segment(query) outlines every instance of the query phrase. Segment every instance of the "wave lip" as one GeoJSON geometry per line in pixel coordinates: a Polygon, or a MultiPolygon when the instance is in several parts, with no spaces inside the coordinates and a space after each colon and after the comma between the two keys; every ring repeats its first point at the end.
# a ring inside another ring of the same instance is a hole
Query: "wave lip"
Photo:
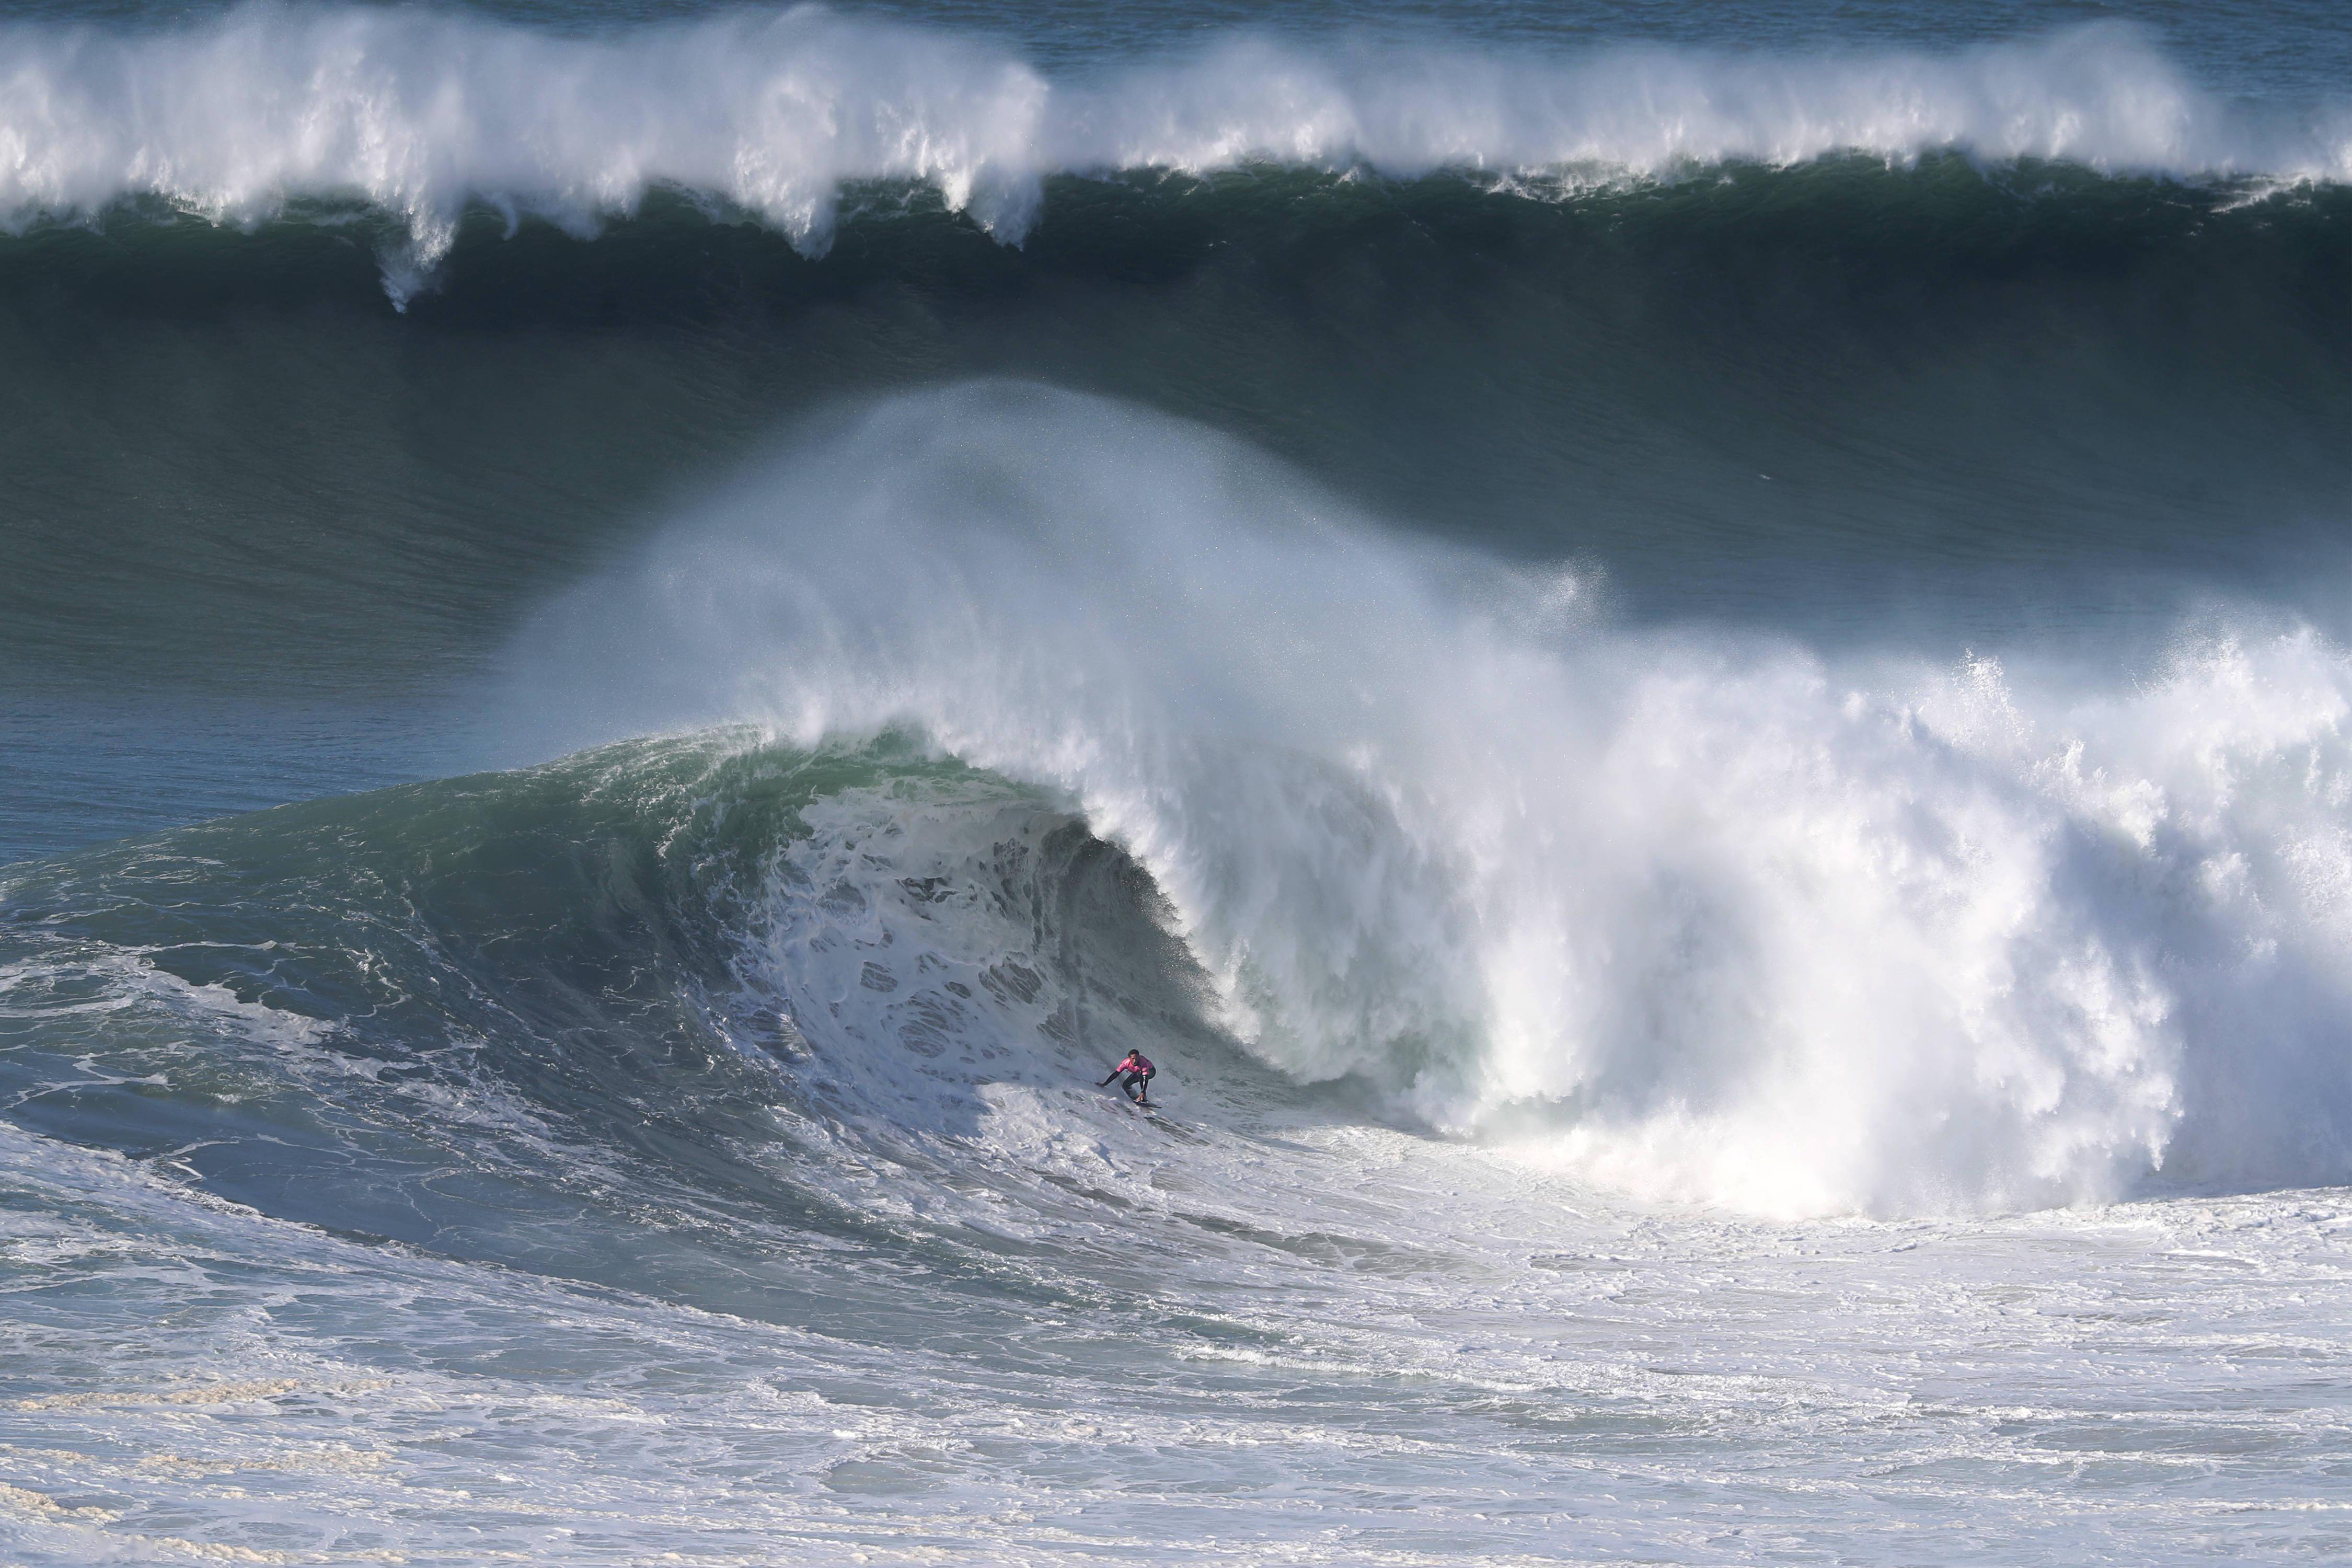
{"type": "Polygon", "coordinates": [[[1729,163],[1792,163],[1852,153],[1904,162],[1945,150],[1995,163],[2058,160],[2112,174],[2295,182],[2352,179],[2352,117],[2339,111],[2299,126],[2253,121],[2192,84],[2137,31],[2107,24],[1958,53],[1744,57],[1654,47],[1531,59],[1455,50],[1341,47],[1321,52],[1244,35],[1188,56],[1065,81],[980,38],[848,19],[812,6],[574,37],[446,14],[250,5],[186,30],[130,33],[28,24],[0,30],[0,209],[17,227],[152,196],[219,223],[257,224],[299,201],[355,202],[394,216],[407,236],[386,277],[398,303],[447,251],[470,203],[548,220],[583,237],[665,187],[773,226],[809,255],[829,246],[844,185],[877,180],[923,185],[999,239],[1018,244],[1036,222],[1045,176],[1152,170],[1202,174],[1267,163],[1409,176],[1449,168],[1581,184],[1660,177],[1729,163]]]}

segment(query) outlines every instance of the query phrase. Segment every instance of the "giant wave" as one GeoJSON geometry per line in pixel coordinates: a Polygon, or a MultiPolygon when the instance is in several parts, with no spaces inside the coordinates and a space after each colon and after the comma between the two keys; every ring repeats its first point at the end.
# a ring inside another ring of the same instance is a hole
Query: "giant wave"
{"type": "Polygon", "coordinates": [[[1762,57],[1654,47],[1537,57],[1343,46],[1318,51],[1245,34],[1180,57],[1057,77],[987,41],[798,8],[600,35],[561,36],[454,15],[352,8],[295,11],[262,4],[185,29],[127,32],[19,23],[0,35],[0,209],[16,225],[97,215],[129,198],[152,197],[219,222],[250,225],[305,202],[355,203],[396,220],[385,280],[397,303],[427,281],[472,203],[585,235],[662,189],[775,226],[813,255],[830,244],[844,188],[878,182],[922,185],[997,238],[1017,245],[1037,222],[1047,175],[1136,171],[1208,173],[1265,164],[1405,175],[1463,169],[1515,190],[1575,189],[1748,163],[1784,166],[1845,152],[1902,163],[1944,150],[1990,163],[2064,161],[2104,172],[2275,184],[2352,178],[2352,124],[2338,111],[2266,120],[2199,89],[2134,30],[2100,26],[1945,55],[1892,52],[1762,57]]]}
{"type": "Polygon", "coordinates": [[[2190,640],[2137,682],[2073,664],[2008,672],[1990,658],[1828,658],[1784,637],[1617,626],[1576,573],[1517,571],[1456,547],[1396,535],[1241,443],[1120,404],[987,382],[844,414],[546,609],[509,655],[504,725],[517,758],[611,743],[556,763],[288,808],[20,867],[1,880],[0,1016],[17,1038],[7,1069],[29,1126],[183,1162],[268,1212],[570,1271],[541,1228],[581,1202],[685,1238],[676,1258],[627,1247],[631,1277],[699,1278],[703,1230],[742,1204],[788,1208],[826,1234],[866,1224],[842,1185],[882,1156],[955,1189],[981,1163],[1014,1182],[1086,1126],[1085,1079],[1128,1044],[1159,1053],[1192,1113],[1228,1126],[1304,1087],[1636,1196],[1769,1214],[1984,1212],[2147,1194],[2338,1182],[2352,1171],[2352,1088],[2337,1042],[2352,929],[2352,659],[2312,631],[2246,628],[2190,640]]]}
{"type": "Polygon", "coordinates": [[[2012,677],[1990,658],[1832,664],[1781,639],[1612,630],[1575,574],[1517,573],[1449,548],[1402,540],[1236,444],[1109,404],[1040,390],[986,384],[894,401],[835,427],[550,611],[517,652],[518,725],[552,749],[606,735],[749,720],[801,746],[901,727],[963,762],[1046,789],[1149,872],[1216,999],[1210,1016],[1263,1060],[1302,1080],[1353,1079],[1414,1121],[1504,1142],[1614,1187],[1775,1213],[2030,1207],[2168,1188],[2339,1181],[2352,1169],[2352,1083],[2333,1044],[2345,997],[2352,662],[2310,631],[2224,633],[2189,642],[2137,685],[2062,668],[2012,677]]]}

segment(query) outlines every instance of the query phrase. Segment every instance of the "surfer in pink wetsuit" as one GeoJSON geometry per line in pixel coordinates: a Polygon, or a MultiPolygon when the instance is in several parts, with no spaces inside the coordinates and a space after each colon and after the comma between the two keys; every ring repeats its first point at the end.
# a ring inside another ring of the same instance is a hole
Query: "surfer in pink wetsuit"
{"type": "Polygon", "coordinates": [[[1151,1062],[1139,1051],[1132,1048],[1098,1087],[1106,1087],[1115,1079],[1124,1079],[1121,1087],[1134,1103],[1149,1106],[1148,1086],[1156,1070],[1151,1062]]]}

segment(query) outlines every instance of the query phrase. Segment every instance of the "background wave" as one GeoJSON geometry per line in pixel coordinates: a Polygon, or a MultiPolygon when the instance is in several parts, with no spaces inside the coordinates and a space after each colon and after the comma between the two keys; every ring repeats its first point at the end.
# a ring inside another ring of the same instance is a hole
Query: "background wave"
{"type": "Polygon", "coordinates": [[[436,12],[253,8],[179,31],[127,33],[19,24],[5,37],[12,68],[0,81],[0,207],[24,222],[98,213],[128,197],[151,196],[217,221],[253,224],[304,198],[353,203],[391,216],[402,237],[386,250],[386,289],[403,303],[454,244],[465,207],[477,201],[585,234],[664,187],[772,225],[811,254],[830,245],[845,184],[912,181],[1000,239],[1019,243],[1035,227],[1048,174],[1152,170],[1200,174],[1262,163],[1412,176],[1457,168],[1536,190],[1675,175],[1742,162],[1782,167],[1843,152],[1902,163],[1943,150],[1989,162],[2064,161],[2105,172],[2273,182],[2340,182],[2352,173],[2352,125],[2341,105],[2270,121],[2199,89],[2134,31],[2101,26],[1941,56],[1890,52],[1770,58],[1652,47],[1564,57],[1376,47],[1309,51],[1268,36],[1232,37],[1186,58],[1056,79],[977,38],[844,18],[817,9],[725,16],[620,34],[565,36],[436,12]]]}

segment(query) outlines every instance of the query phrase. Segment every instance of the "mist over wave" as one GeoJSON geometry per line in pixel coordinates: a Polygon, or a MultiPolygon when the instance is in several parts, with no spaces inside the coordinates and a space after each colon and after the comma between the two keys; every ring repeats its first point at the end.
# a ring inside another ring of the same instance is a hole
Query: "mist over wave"
{"type": "Polygon", "coordinates": [[[1942,150],[1992,163],[2063,160],[2103,172],[2297,183],[2352,178],[2352,121],[2340,105],[2267,120],[2206,93],[2133,29],[2101,26],[1941,55],[1886,52],[1769,57],[1649,47],[1552,56],[1338,45],[1321,50],[1242,34],[1186,54],[1057,78],[983,38],[852,19],[814,7],[569,37],[439,12],[255,5],[194,27],[138,31],[21,23],[0,33],[0,208],[16,224],[89,215],[144,196],[219,221],[250,225],[303,203],[359,203],[395,217],[404,236],[387,256],[387,288],[402,301],[449,249],[470,203],[586,234],[665,188],[773,226],[812,255],[830,244],[844,188],[874,182],[922,185],[999,239],[1018,244],[1036,223],[1046,175],[1135,171],[1213,172],[1265,163],[1410,175],[1444,169],[1478,172],[1514,190],[1559,190],[1747,162],[1782,166],[1847,152],[1903,163],[1942,150]]]}
{"type": "Polygon", "coordinates": [[[2208,637],[2137,682],[2103,669],[2021,679],[1958,648],[1846,669],[1781,639],[1613,631],[1590,610],[1594,584],[1396,538],[1240,444],[1113,405],[1036,388],[985,384],[899,399],[835,426],[547,614],[517,650],[518,716],[551,749],[605,735],[750,719],[801,744],[904,725],[963,762],[1049,789],[1150,873],[1217,994],[1219,1022],[1265,1060],[1307,1080],[1356,1078],[1426,1122],[1496,1139],[1622,1189],[1778,1213],[2033,1206],[2185,1186],[2336,1181],[2352,1170],[2352,1080],[2336,1043],[2352,936],[2352,660],[2309,631],[2208,637]]]}

